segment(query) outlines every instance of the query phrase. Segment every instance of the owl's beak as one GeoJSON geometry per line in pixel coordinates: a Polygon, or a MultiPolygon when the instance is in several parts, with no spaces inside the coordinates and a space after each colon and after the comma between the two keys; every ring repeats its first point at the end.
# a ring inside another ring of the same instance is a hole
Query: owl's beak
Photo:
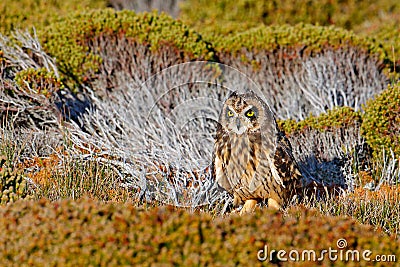
{"type": "Polygon", "coordinates": [[[238,131],[240,130],[241,126],[241,120],[238,118],[236,118],[236,124],[238,131]]]}

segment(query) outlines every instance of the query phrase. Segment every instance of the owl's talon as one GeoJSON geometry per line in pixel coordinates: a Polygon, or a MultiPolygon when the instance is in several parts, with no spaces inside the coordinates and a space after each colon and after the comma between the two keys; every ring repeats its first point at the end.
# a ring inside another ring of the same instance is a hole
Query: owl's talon
{"type": "Polygon", "coordinates": [[[244,206],[243,204],[243,208],[241,209],[239,214],[242,215],[246,213],[249,213],[254,211],[255,209],[255,205],[256,207],[257,202],[256,200],[250,199],[251,200],[246,200],[244,206]]]}
{"type": "Polygon", "coordinates": [[[234,209],[229,213],[231,214],[240,214],[240,212],[242,208],[242,206],[241,206],[239,207],[238,207],[234,209]]]}
{"type": "Polygon", "coordinates": [[[274,199],[270,198],[268,198],[268,208],[273,209],[279,210],[281,209],[281,205],[274,199]]]}

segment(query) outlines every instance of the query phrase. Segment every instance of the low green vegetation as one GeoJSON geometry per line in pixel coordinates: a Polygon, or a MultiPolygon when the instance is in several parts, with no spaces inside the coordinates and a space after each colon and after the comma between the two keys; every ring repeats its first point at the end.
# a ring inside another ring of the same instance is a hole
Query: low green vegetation
{"type": "Polygon", "coordinates": [[[367,31],[361,35],[373,36],[377,40],[378,40],[382,43],[383,47],[388,54],[390,71],[389,75],[391,79],[395,80],[400,78],[400,27],[397,25],[400,25],[400,11],[399,14],[390,21],[391,17],[387,18],[382,22],[378,23],[378,28],[374,28],[366,30],[367,31]]]}
{"type": "Polygon", "coordinates": [[[239,0],[234,2],[226,0],[217,0],[219,1],[205,0],[196,1],[188,0],[181,3],[181,19],[187,24],[202,33],[222,35],[229,33],[241,32],[262,25],[276,25],[289,24],[293,25],[301,22],[325,26],[333,25],[350,30],[364,27],[369,23],[382,17],[390,17],[396,14],[400,11],[400,4],[394,0],[385,0],[374,3],[364,0],[360,1],[348,0],[343,1],[333,0],[311,1],[303,0],[297,1],[289,0],[277,1],[239,0]]]}
{"type": "Polygon", "coordinates": [[[291,135],[300,133],[303,131],[311,129],[321,131],[328,131],[336,129],[345,128],[360,125],[362,120],[361,112],[354,111],[352,108],[347,107],[335,108],[337,109],[330,110],[318,116],[311,115],[305,119],[301,121],[297,122],[294,120],[279,120],[278,123],[279,127],[287,134],[291,135]]]}
{"type": "Polygon", "coordinates": [[[365,112],[363,116],[362,132],[368,143],[374,150],[376,156],[380,156],[383,149],[388,153],[393,152],[396,158],[400,158],[400,83],[389,85],[387,89],[373,99],[369,100],[365,107],[365,112]]]}
{"type": "Polygon", "coordinates": [[[29,69],[23,70],[17,73],[15,77],[15,82],[18,87],[22,90],[31,93],[32,91],[37,94],[41,94],[49,98],[53,95],[57,93],[57,91],[63,88],[63,85],[60,80],[55,75],[55,74],[48,71],[44,68],[35,69],[30,67],[29,69]]]}
{"type": "Polygon", "coordinates": [[[28,189],[27,182],[24,176],[22,169],[14,168],[5,156],[1,156],[0,159],[0,203],[5,204],[14,202],[20,199],[28,197],[28,189]]]}
{"type": "Polygon", "coordinates": [[[331,26],[330,27],[318,26],[307,24],[298,24],[294,26],[287,25],[271,26],[263,26],[217,41],[216,45],[221,53],[231,54],[239,58],[244,58],[248,50],[254,53],[261,53],[267,51],[275,51],[281,49],[283,53],[277,53],[277,57],[283,57],[292,58],[305,57],[318,54],[328,49],[336,50],[353,48],[362,50],[372,55],[376,54],[382,60],[388,56],[379,43],[358,36],[352,32],[331,26]]]}
{"type": "MultiPolygon", "coordinates": [[[[201,36],[187,26],[165,14],[149,13],[143,13],[137,14],[133,11],[122,11],[118,12],[109,9],[74,14],[62,21],[49,26],[39,33],[44,49],[57,60],[57,64],[63,75],[63,80],[67,80],[72,86],[94,79],[104,59],[100,56],[98,52],[110,49],[106,45],[120,39],[128,39],[128,45],[125,49],[134,49],[136,43],[145,47],[144,51],[132,51],[127,57],[141,53],[160,53],[169,47],[173,49],[181,60],[212,60],[214,55],[210,44],[202,40],[201,36]]],[[[161,65],[162,69],[169,66],[161,65]]],[[[159,64],[163,64],[162,60],[159,64]]]]}
{"type": "MultiPolygon", "coordinates": [[[[249,43],[265,40],[268,47],[269,41],[282,40],[284,45],[288,34],[283,33],[284,38],[273,34],[271,38],[264,37],[272,34],[268,30],[265,34],[254,28],[263,28],[267,26],[275,26],[279,29],[283,25],[312,24],[318,26],[335,26],[339,38],[326,40],[322,37],[322,41],[328,41],[340,46],[349,44],[348,36],[353,35],[352,30],[359,36],[349,42],[353,44],[359,43],[360,37],[362,37],[381,44],[385,53],[391,55],[388,62],[395,62],[399,65],[400,51],[399,40],[400,4],[394,0],[386,0],[373,3],[369,1],[355,1],[351,0],[339,1],[335,0],[311,1],[304,0],[298,1],[287,0],[277,1],[240,0],[235,2],[224,0],[213,1],[209,0],[194,1],[190,0],[181,3],[181,12],[180,17],[183,22],[211,40],[224,41],[228,39],[233,46],[249,43]],[[256,32],[253,37],[243,33],[250,30],[256,32]],[[351,31],[346,33],[338,28],[345,29],[351,31]]],[[[299,39],[306,37],[303,41],[307,43],[308,37],[301,34],[293,33],[292,37],[299,39]]],[[[294,44],[293,40],[288,39],[289,44],[294,44]]],[[[377,48],[372,48],[373,53],[377,48]]]]}
{"type": "MultiPolygon", "coordinates": [[[[24,263],[37,266],[45,262],[50,265],[63,263],[70,266],[106,265],[110,266],[131,265],[147,265],[153,263],[183,266],[200,265],[229,266],[246,265],[261,266],[265,264],[257,259],[257,253],[268,245],[268,254],[273,250],[298,250],[300,254],[306,249],[314,249],[320,256],[320,251],[327,248],[337,249],[338,239],[345,239],[347,244],[344,250],[357,250],[361,252],[367,249],[372,251],[371,259],[380,254],[399,254],[400,250],[398,242],[373,230],[370,226],[361,225],[355,220],[343,216],[331,217],[320,215],[317,211],[300,208],[292,209],[284,216],[280,213],[264,210],[243,216],[233,215],[228,217],[213,219],[209,214],[188,212],[183,210],[162,207],[147,209],[140,209],[128,204],[102,203],[87,199],[69,200],[52,202],[45,200],[32,202],[22,201],[11,206],[0,209],[0,243],[3,248],[0,253],[0,261],[8,266],[24,263]]],[[[360,266],[358,261],[336,261],[334,266],[360,266]]],[[[321,262],[328,265],[331,260],[326,256],[321,262]]],[[[273,254],[272,261],[277,261],[276,255],[273,254]]],[[[300,264],[309,264],[308,260],[300,264]]],[[[368,263],[361,261],[361,266],[368,263]]]]}
{"type": "Polygon", "coordinates": [[[72,12],[82,10],[101,8],[105,8],[107,5],[107,1],[99,0],[71,0],[67,1],[59,0],[53,0],[49,1],[45,0],[20,0],[16,1],[2,1],[0,4],[0,12],[3,16],[0,16],[0,34],[8,34],[17,29],[25,30],[25,28],[32,29],[32,27],[39,28],[46,26],[55,21],[61,20],[61,18],[69,16],[72,12]]]}
{"type": "Polygon", "coordinates": [[[396,84],[390,85],[378,95],[368,101],[364,108],[364,112],[355,112],[352,108],[346,107],[336,108],[318,116],[311,115],[302,121],[297,122],[294,120],[282,120],[277,122],[280,128],[290,135],[300,133],[303,131],[311,129],[322,131],[332,130],[342,128],[346,128],[354,126],[361,126],[361,132],[363,137],[365,137],[368,144],[373,150],[376,159],[381,157],[383,149],[388,153],[394,152],[395,159],[400,156],[400,84],[396,84]]]}

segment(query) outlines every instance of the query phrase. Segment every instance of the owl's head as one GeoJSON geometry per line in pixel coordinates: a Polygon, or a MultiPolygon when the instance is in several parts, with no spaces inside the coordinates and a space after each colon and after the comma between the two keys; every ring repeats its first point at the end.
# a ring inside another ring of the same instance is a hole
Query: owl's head
{"type": "Polygon", "coordinates": [[[244,133],[254,133],[261,130],[259,129],[266,123],[274,123],[273,115],[264,101],[252,92],[241,94],[236,93],[238,92],[233,92],[225,102],[220,117],[220,123],[222,128],[229,133],[234,133],[240,135],[244,133]]]}

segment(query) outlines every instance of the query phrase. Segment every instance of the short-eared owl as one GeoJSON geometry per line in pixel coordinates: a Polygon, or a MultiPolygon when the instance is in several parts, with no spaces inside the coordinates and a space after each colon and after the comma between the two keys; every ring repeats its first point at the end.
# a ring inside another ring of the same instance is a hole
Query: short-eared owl
{"type": "Polygon", "coordinates": [[[241,94],[233,92],[224,103],[219,120],[214,148],[213,168],[217,183],[234,196],[234,205],[237,206],[244,203],[241,213],[252,211],[258,202],[268,200],[268,206],[278,209],[287,203],[298,191],[301,185],[301,175],[292,154],[291,145],[283,133],[279,131],[273,114],[265,102],[253,92],[241,94]]]}

